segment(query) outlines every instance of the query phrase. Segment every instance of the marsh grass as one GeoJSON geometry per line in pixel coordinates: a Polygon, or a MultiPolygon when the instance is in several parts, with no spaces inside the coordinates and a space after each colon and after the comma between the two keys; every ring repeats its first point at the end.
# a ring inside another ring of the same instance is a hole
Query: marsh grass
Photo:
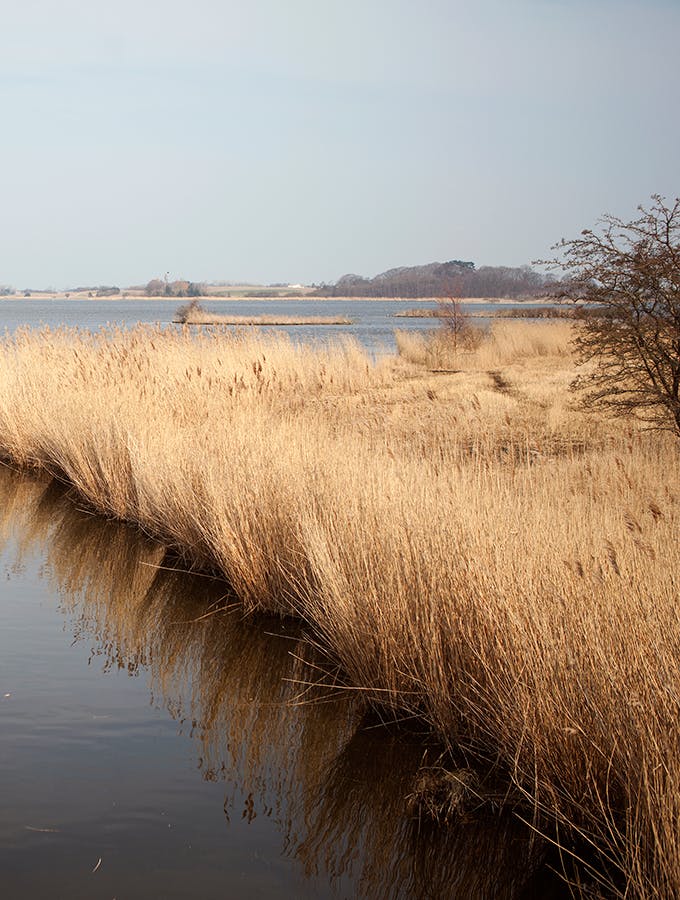
{"type": "Polygon", "coordinates": [[[40,467],[69,482],[97,511],[132,522],[181,553],[188,565],[212,570],[225,578],[245,609],[297,616],[329,663],[330,685],[357,689],[387,717],[420,717],[452,749],[502,771],[533,807],[537,828],[551,821],[567,853],[575,837],[601,855],[592,877],[619,896],[675,898],[680,890],[680,678],[678,445],[670,436],[644,434],[633,421],[612,423],[571,407],[566,389],[574,373],[567,321],[547,324],[500,323],[476,349],[457,354],[456,373],[429,372],[427,359],[402,351],[402,357],[373,361],[352,340],[327,348],[300,347],[280,336],[210,334],[143,328],[128,332],[26,331],[4,341],[0,350],[0,447],[15,464],[40,467]]]}
{"type": "Polygon", "coordinates": [[[147,668],[154,706],[164,706],[195,744],[203,779],[224,782],[225,814],[267,817],[281,833],[286,855],[297,859],[309,877],[324,872],[335,881],[349,875],[355,887],[350,895],[377,900],[477,897],[514,898],[533,887],[533,872],[543,867],[547,851],[516,818],[480,806],[480,795],[487,797],[488,786],[477,784],[469,771],[451,773],[437,765],[441,748],[418,728],[380,727],[359,692],[309,688],[325,661],[315,659],[300,623],[260,615],[245,619],[218,579],[191,576],[173,568],[162,547],[127,525],[85,513],[54,480],[22,476],[0,466],[0,549],[5,519],[19,560],[39,553],[47,562],[40,572],[60,596],[60,607],[70,620],[75,639],[86,646],[104,669],[124,669],[132,674],[147,668]],[[443,817],[449,827],[437,827],[443,817]]]}
{"type": "Polygon", "coordinates": [[[173,320],[175,324],[206,325],[252,326],[285,326],[308,325],[351,325],[354,320],[343,316],[322,316],[318,315],[304,316],[264,314],[247,316],[218,313],[205,309],[197,300],[179,307],[173,320]]]}
{"type": "Polygon", "coordinates": [[[571,357],[570,344],[573,325],[567,322],[551,322],[547,328],[544,323],[502,322],[493,324],[487,333],[477,326],[469,325],[455,348],[446,326],[424,332],[397,330],[395,333],[398,353],[404,359],[419,366],[431,368],[455,367],[461,370],[479,371],[504,367],[520,361],[534,365],[538,359],[571,357]]]}
{"type": "MultiPolygon", "coordinates": [[[[575,318],[574,310],[563,306],[538,306],[533,304],[526,307],[519,307],[514,305],[508,308],[499,306],[492,310],[476,311],[468,308],[463,315],[467,318],[539,319],[553,318],[562,319],[571,319],[575,318]]],[[[445,318],[447,314],[446,309],[440,306],[436,308],[414,308],[392,313],[391,316],[395,318],[445,318]]]]}

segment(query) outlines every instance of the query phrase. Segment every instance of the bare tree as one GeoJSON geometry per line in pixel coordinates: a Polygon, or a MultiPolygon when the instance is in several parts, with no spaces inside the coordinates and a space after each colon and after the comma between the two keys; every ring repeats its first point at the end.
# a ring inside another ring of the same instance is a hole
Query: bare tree
{"type": "Polygon", "coordinates": [[[166,283],[160,279],[151,279],[146,286],[145,291],[148,296],[160,296],[164,295],[166,283]]]}
{"type": "Polygon", "coordinates": [[[470,327],[464,315],[460,301],[453,296],[446,299],[440,299],[438,305],[438,314],[442,328],[444,329],[446,336],[455,357],[458,351],[459,347],[463,345],[470,327]]]}
{"type": "Polygon", "coordinates": [[[561,241],[554,249],[561,250],[561,257],[549,262],[565,271],[567,279],[561,283],[562,298],[592,305],[578,307],[579,325],[574,343],[581,363],[589,365],[572,386],[583,393],[585,402],[620,415],[634,414],[654,427],[680,432],[680,198],[670,205],[660,195],[653,195],[651,208],[638,207],[639,216],[628,223],[608,214],[600,220],[598,232],[585,229],[577,239],[561,241]]]}
{"type": "Polygon", "coordinates": [[[463,311],[461,302],[454,296],[438,300],[438,315],[441,328],[441,336],[445,345],[450,352],[455,363],[459,350],[474,350],[481,341],[482,334],[480,330],[471,324],[468,318],[463,311]]]}

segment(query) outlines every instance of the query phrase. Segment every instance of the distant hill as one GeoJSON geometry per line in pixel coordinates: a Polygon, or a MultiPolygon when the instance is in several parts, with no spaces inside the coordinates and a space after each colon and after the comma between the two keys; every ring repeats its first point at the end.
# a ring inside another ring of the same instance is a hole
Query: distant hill
{"type": "Polygon", "coordinates": [[[484,266],[477,269],[472,261],[452,260],[444,263],[436,262],[418,266],[392,268],[372,278],[351,274],[344,275],[335,284],[319,286],[317,293],[324,296],[406,297],[410,298],[427,297],[530,297],[544,294],[548,285],[553,279],[524,266],[515,268],[484,266]]]}

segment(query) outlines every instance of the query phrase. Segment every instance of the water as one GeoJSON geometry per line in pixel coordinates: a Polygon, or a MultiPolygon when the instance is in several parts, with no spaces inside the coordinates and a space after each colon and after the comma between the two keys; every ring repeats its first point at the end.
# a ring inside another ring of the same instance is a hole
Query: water
{"type": "Polygon", "coordinates": [[[419,766],[436,760],[438,751],[421,732],[378,725],[360,699],[304,686],[318,678],[317,662],[297,625],[261,618],[244,621],[222,582],[177,571],[163,548],[130,527],[88,514],[56,483],[22,476],[0,467],[0,868],[3,898],[120,898],[427,898],[520,898],[562,896],[562,889],[546,871],[544,850],[516,819],[486,811],[464,814],[446,829],[415,818],[405,799],[413,792],[419,766]]]}
{"type": "MultiPolygon", "coordinates": [[[[432,308],[436,304],[405,300],[353,300],[299,300],[283,301],[254,299],[238,301],[205,300],[203,305],[208,309],[227,315],[257,315],[266,314],[294,316],[344,316],[354,320],[351,326],[295,326],[268,328],[264,330],[282,330],[298,341],[326,341],[341,335],[353,335],[371,352],[395,351],[394,329],[418,331],[429,330],[438,325],[430,318],[394,318],[393,314],[411,308],[432,308]]],[[[108,323],[130,327],[138,322],[170,324],[179,306],[186,301],[176,300],[65,300],[25,299],[21,300],[0,300],[0,328],[12,331],[23,325],[77,326],[95,330],[108,323]]],[[[467,307],[476,312],[489,312],[498,308],[497,304],[485,303],[467,307]]]]}

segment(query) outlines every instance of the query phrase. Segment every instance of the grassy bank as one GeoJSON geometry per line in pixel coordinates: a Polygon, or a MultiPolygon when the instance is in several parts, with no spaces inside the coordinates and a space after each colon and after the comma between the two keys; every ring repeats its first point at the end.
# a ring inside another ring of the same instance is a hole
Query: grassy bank
{"type": "MultiPolygon", "coordinates": [[[[302,625],[268,616],[245,617],[225,592],[223,582],[178,571],[161,546],[125,524],[89,514],[75,503],[69,490],[46,478],[22,477],[0,465],[0,552],[8,536],[16,548],[16,565],[38,554],[46,561],[40,572],[58,597],[76,641],[92,649],[104,667],[148,674],[154,704],[181,721],[192,721],[191,736],[200,771],[207,780],[222,780],[253,800],[249,815],[266,817],[281,834],[288,864],[301,864],[307,876],[323,871],[330,879],[351,878],[342,895],[373,900],[491,897],[510,900],[533,888],[548,851],[511,814],[499,815],[492,785],[478,783],[471,771],[445,772],[461,788],[451,796],[456,814],[446,829],[429,820],[429,799],[438,799],[439,746],[423,739],[422,730],[399,726],[379,728],[359,693],[301,688],[317,677],[320,660],[304,639],[302,625]]],[[[243,807],[227,789],[224,812],[239,817],[243,807]]]]}
{"type": "MultiPolygon", "coordinates": [[[[575,318],[574,309],[564,307],[531,305],[526,307],[499,307],[492,310],[478,311],[467,311],[462,314],[465,318],[500,318],[523,319],[544,319],[548,318],[567,319],[575,318]]],[[[435,308],[411,308],[390,314],[395,318],[428,318],[445,319],[451,316],[451,310],[444,305],[435,308]]]]}
{"type": "Polygon", "coordinates": [[[342,316],[322,316],[318,315],[306,316],[295,316],[275,314],[265,314],[248,316],[217,313],[206,309],[196,301],[178,308],[174,320],[175,324],[209,325],[252,326],[337,325],[352,325],[352,319],[342,316]]]}
{"type": "Polygon", "coordinates": [[[96,335],[67,331],[23,332],[0,347],[0,447],[17,465],[38,466],[70,481],[98,511],[134,522],[179,549],[193,564],[218,570],[231,583],[246,608],[295,614],[349,683],[396,717],[420,716],[449,744],[504,770],[540,812],[597,848],[607,862],[595,875],[626,896],[676,897],[680,889],[680,622],[677,615],[680,500],[677,444],[668,436],[641,433],[634,423],[614,424],[572,409],[567,387],[575,368],[568,349],[569,322],[547,324],[500,323],[475,350],[457,350],[443,374],[399,340],[403,356],[374,362],[351,340],[330,349],[300,348],[278,336],[180,333],[147,328],[96,335]]]}
{"type": "Polygon", "coordinates": [[[178,324],[248,326],[274,326],[319,325],[352,325],[352,320],[346,317],[332,316],[293,316],[266,314],[251,316],[230,315],[215,313],[206,310],[200,313],[195,313],[181,319],[173,320],[178,324]]]}

